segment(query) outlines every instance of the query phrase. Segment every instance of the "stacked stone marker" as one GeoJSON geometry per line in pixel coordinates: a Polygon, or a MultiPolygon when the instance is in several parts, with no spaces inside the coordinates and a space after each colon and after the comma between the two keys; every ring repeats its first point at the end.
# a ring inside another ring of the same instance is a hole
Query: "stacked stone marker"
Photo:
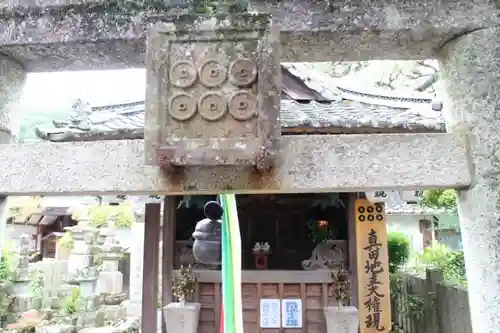
{"type": "Polygon", "coordinates": [[[98,283],[98,291],[102,298],[103,303],[98,313],[98,317],[107,320],[115,322],[126,318],[126,309],[123,303],[127,297],[123,290],[123,275],[119,270],[119,262],[122,256],[124,249],[120,244],[116,237],[116,231],[115,226],[116,216],[112,215],[108,220],[107,228],[101,229],[100,235],[105,238],[103,244],[100,246],[102,262],[102,269],[99,274],[98,283]]]}
{"type": "Polygon", "coordinates": [[[82,299],[82,308],[78,318],[77,325],[81,327],[94,325],[96,317],[99,298],[97,291],[98,267],[93,265],[93,250],[97,235],[97,229],[92,226],[87,215],[83,214],[76,226],[65,228],[72,233],[74,244],[70,254],[70,259],[68,265],[69,284],[78,284],[80,291],[80,295],[82,299]]]}
{"type": "Polygon", "coordinates": [[[30,309],[31,305],[30,274],[29,276],[29,260],[30,240],[30,236],[26,234],[21,234],[19,242],[19,248],[17,266],[15,271],[12,309],[12,313],[23,313],[30,309]]]}

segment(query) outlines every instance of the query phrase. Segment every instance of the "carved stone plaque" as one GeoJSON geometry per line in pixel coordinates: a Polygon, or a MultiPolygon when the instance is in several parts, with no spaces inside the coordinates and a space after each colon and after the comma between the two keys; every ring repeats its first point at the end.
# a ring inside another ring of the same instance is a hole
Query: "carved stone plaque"
{"type": "Polygon", "coordinates": [[[273,26],[268,15],[245,14],[233,17],[215,19],[193,16],[181,18],[178,22],[157,24],[149,33],[147,47],[147,82],[145,139],[146,149],[146,163],[150,165],[189,167],[212,166],[252,166],[261,171],[269,169],[277,155],[278,142],[281,135],[279,120],[281,72],[279,60],[279,30],[273,26]]]}

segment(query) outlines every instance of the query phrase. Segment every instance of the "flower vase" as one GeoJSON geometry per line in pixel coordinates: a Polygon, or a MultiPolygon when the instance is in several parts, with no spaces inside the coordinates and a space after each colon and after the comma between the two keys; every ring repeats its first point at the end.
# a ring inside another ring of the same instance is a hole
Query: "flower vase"
{"type": "Polygon", "coordinates": [[[358,309],[352,306],[344,306],[342,301],[340,301],[337,306],[328,306],[324,308],[324,312],[326,323],[327,329],[327,333],[358,333],[359,327],[358,309]]]}
{"type": "Polygon", "coordinates": [[[163,312],[165,320],[167,332],[184,333],[197,333],[199,318],[199,314],[201,306],[200,303],[196,303],[186,302],[185,298],[179,298],[179,302],[174,302],[169,304],[163,308],[163,312]]]}

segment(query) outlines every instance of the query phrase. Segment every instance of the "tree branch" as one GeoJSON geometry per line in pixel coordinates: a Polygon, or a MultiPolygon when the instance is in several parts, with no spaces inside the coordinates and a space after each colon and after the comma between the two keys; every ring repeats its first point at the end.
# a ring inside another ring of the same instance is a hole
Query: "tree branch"
{"type": "Polygon", "coordinates": [[[437,82],[439,78],[439,74],[440,73],[436,72],[414,90],[421,92],[425,91],[427,89],[437,82]]]}
{"type": "Polygon", "coordinates": [[[417,63],[419,66],[426,67],[432,69],[434,72],[438,72],[438,68],[436,68],[436,67],[429,64],[424,61],[426,60],[418,60],[417,63]]]}

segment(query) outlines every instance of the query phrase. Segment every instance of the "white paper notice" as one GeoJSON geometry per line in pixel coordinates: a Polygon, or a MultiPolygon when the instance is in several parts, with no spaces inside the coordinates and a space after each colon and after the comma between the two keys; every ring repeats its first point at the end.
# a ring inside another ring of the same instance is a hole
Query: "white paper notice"
{"type": "Polygon", "coordinates": [[[303,323],[302,322],[302,304],[301,299],[282,299],[282,328],[302,328],[303,323]]]}
{"type": "Polygon", "coordinates": [[[280,299],[260,299],[260,328],[280,328],[281,320],[281,303],[280,299]]]}

